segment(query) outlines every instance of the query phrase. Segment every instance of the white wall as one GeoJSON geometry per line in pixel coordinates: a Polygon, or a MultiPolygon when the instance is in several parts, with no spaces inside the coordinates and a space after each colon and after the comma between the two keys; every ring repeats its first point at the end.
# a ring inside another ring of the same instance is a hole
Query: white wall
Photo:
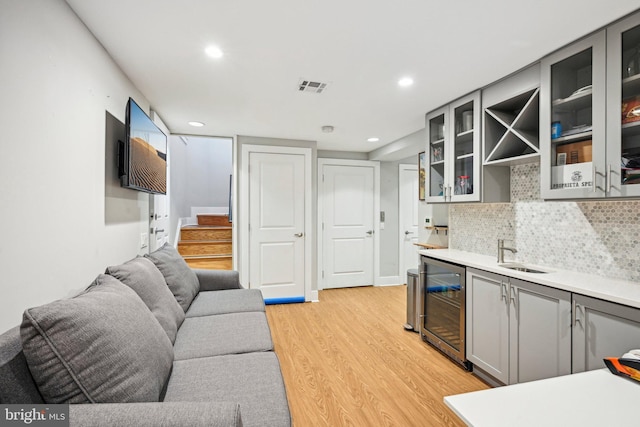
{"type": "Polygon", "coordinates": [[[0,332],[19,324],[25,308],[49,302],[86,287],[108,265],[125,261],[138,253],[140,233],[147,231],[148,195],[120,188],[115,180],[115,140],[122,133],[126,101],[130,95],[148,112],[148,103],[69,8],[63,0],[2,1],[0,5],[0,127],[2,131],[0,146],[0,291],[0,332]]]}

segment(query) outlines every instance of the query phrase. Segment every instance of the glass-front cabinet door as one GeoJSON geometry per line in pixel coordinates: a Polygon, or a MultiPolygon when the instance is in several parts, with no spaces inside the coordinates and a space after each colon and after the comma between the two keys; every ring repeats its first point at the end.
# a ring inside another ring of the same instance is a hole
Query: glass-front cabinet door
{"type": "Polygon", "coordinates": [[[449,116],[449,111],[448,107],[444,107],[426,115],[427,144],[425,156],[426,160],[426,193],[425,200],[432,203],[442,203],[448,201],[447,189],[445,186],[445,156],[448,152],[448,137],[446,133],[449,116]]]}
{"type": "Polygon", "coordinates": [[[480,92],[477,91],[450,104],[426,115],[427,145],[426,149],[428,162],[427,171],[427,190],[426,201],[433,203],[480,201],[480,92]]]}
{"type": "Polygon", "coordinates": [[[450,161],[453,165],[449,181],[453,188],[450,193],[452,201],[480,201],[480,195],[480,136],[480,92],[476,92],[451,104],[450,113],[453,123],[450,130],[451,134],[452,148],[450,154],[450,161]]]}
{"type": "Polygon", "coordinates": [[[606,97],[605,62],[605,32],[601,31],[545,58],[541,62],[540,123],[541,161],[541,193],[543,198],[549,199],[605,197],[606,188],[605,153],[605,101],[606,97]]]}
{"type": "Polygon", "coordinates": [[[607,135],[607,193],[613,197],[640,196],[640,14],[636,14],[612,26],[607,29],[607,78],[608,82],[607,135]]]}

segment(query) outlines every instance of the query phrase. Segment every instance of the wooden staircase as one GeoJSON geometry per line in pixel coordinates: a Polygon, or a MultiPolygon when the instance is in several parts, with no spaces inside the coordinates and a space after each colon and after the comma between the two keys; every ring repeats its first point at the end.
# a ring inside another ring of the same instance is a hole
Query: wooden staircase
{"type": "Polygon", "coordinates": [[[181,228],[181,236],[178,245],[178,251],[192,268],[203,269],[211,269],[232,270],[232,225],[228,219],[228,215],[224,215],[206,214],[207,215],[198,215],[198,225],[185,226],[181,228]]]}

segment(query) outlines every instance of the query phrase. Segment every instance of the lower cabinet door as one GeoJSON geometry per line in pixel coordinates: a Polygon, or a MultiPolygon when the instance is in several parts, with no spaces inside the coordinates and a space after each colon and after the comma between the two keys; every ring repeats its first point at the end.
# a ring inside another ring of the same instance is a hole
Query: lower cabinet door
{"type": "Polygon", "coordinates": [[[511,278],[511,286],[509,290],[510,314],[509,342],[510,350],[509,384],[519,383],[570,374],[571,370],[571,294],[568,292],[511,278]]]}
{"type": "Polygon", "coordinates": [[[572,373],[604,368],[603,357],[620,357],[629,350],[640,348],[640,309],[630,307],[581,295],[573,294],[574,319],[573,338],[573,348],[572,373]]]}
{"type": "Polygon", "coordinates": [[[507,384],[509,379],[509,350],[508,346],[509,332],[509,319],[507,294],[508,284],[508,278],[492,273],[467,268],[466,293],[466,345],[467,359],[474,364],[474,369],[480,369],[503,384],[507,384]]]}

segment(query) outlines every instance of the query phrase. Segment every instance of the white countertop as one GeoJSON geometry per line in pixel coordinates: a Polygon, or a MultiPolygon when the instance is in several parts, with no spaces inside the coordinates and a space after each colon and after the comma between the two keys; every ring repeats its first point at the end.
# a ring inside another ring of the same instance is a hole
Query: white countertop
{"type": "Polygon", "coordinates": [[[592,297],[640,308],[640,283],[616,279],[606,278],[594,275],[529,264],[524,263],[528,266],[535,267],[548,273],[530,273],[518,271],[499,266],[496,257],[451,249],[429,249],[419,251],[420,254],[432,258],[450,262],[531,282],[592,297]]]}
{"type": "Polygon", "coordinates": [[[640,400],[640,383],[611,374],[607,369],[604,369],[548,379],[445,397],[445,402],[468,426],[483,427],[548,427],[555,426],[570,427],[631,426],[638,425],[637,405],[640,400]]]}

